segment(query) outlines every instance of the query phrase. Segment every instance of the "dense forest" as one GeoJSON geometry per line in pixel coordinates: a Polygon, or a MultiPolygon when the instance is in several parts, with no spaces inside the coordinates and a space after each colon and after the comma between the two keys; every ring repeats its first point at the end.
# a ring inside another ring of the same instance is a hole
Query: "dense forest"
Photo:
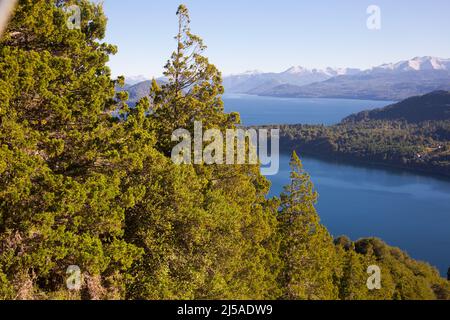
{"type": "Polygon", "coordinates": [[[333,126],[297,125],[280,126],[283,148],[299,150],[303,153],[330,158],[404,168],[406,169],[450,177],[450,92],[439,91],[422,96],[411,98],[385,108],[362,112],[348,117],[338,124],[333,126]]]}
{"type": "Polygon", "coordinates": [[[280,198],[268,198],[269,182],[260,174],[258,165],[175,165],[169,156],[172,148],[171,134],[175,128],[193,129],[193,121],[201,121],[209,127],[223,130],[239,125],[239,115],[223,112],[221,73],[203,55],[205,46],[200,38],[191,32],[188,10],[185,6],[178,7],[176,47],[165,68],[166,83],[160,86],[154,81],[149,89],[149,97],[141,98],[133,108],[127,104],[128,93],[114,89],[124,84],[123,78],[113,79],[106,63],[118,48],[103,42],[107,19],[101,7],[86,0],[20,0],[14,16],[0,42],[0,299],[355,299],[450,299],[450,285],[432,266],[412,259],[399,249],[390,247],[378,239],[363,239],[353,242],[345,237],[334,239],[320,222],[315,206],[318,196],[298,156],[293,153],[291,181],[280,198]],[[67,28],[65,7],[73,4],[80,6],[82,15],[80,30],[67,28]],[[381,269],[381,288],[369,290],[367,268],[374,265],[381,269]],[[81,286],[75,289],[67,285],[67,270],[70,265],[81,269],[81,286]]]}

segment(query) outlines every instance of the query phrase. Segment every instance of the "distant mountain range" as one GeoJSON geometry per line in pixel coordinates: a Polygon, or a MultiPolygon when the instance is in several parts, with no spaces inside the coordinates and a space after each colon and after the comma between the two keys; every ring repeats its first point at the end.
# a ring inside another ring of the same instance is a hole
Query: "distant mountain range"
{"type": "Polygon", "coordinates": [[[444,59],[433,57],[417,57],[410,60],[378,66],[368,70],[363,70],[347,68],[341,69],[328,68],[324,69],[309,69],[301,67],[293,67],[281,73],[247,72],[243,74],[228,76],[224,78],[224,85],[227,93],[242,93],[266,96],[289,97],[311,97],[346,98],[385,100],[402,100],[411,96],[419,95],[438,90],[450,90],[450,59],[444,59]]]}
{"type": "MultiPolygon", "coordinates": [[[[292,67],[282,73],[266,73],[258,71],[248,71],[244,73],[224,77],[223,82],[226,93],[233,93],[250,94],[264,96],[287,97],[343,98],[352,99],[385,100],[400,101],[412,96],[422,95],[433,91],[450,90],[450,59],[445,59],[429,57],[418,57],[408,60],[395,63],[384,64],[367,70],[363,70],[352,68],[338,68],[310,69],[299,66],[292,67]]],[[[140,77],[125,78],[128,85],[124,88],[130,92],[130,101],[134,102],[148,94],[151,82],[147,80],[139,82],[140,77]]],[[[164,78],[159,78],[157,82],[164,82],[164,78]]]]}
{"type": "Polygon", "coordinates": [[[319,69],[309,69],[299,66],[297,66],[280,73],[264,73],[257,71],[248,71],[242,74],[233,75],[225,77],[223,82],[227,93],[237,93],[260,94],[282,85],[288,84],[295,86],[302,86],[317,82],[321,82],[340,75],[350,75],[358,73],[362,71],[358,69],[338,69],[328,68],[323,70],[319,69]]]}

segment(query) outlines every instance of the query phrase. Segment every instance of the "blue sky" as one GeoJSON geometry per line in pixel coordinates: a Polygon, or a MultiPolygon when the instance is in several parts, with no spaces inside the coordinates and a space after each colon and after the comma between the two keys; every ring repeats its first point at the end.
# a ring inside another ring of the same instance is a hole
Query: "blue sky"
{"type": "Polygon", "coordinates": [[[450,58],[450,0],[444,0],[307,0],[186,0],[182,2],[173,0],[105,0],[104,5],[109,21],[106,41],[118,45],[119,53],[111,59],[110,65],[114,75],[144,75],[148,77],[161,76],[164,64],[176,45],[173,38],[176,32],[176,8],[181,3],[187,4],[191,14],[193,33],[200,35],[208,46],[206,54],[210,59],[225,75],[252,70],[281,72],[293,65],[309,67],[352,67],[367,68],[372,66],[426,55],[450,58]],[[365,12],[370,4],[381,8],[381,31],[369,30],[365,24],[369,15],[365,12]]]}

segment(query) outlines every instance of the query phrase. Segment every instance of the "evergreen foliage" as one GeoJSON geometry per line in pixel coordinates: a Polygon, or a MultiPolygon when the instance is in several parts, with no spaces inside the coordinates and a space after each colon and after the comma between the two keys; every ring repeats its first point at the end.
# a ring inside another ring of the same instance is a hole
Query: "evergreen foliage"
{"type": "Polygon", "coordinates": [[[280,280],[283,290],[283,298],[290,299],[335,299],[337,295],[333,277],[336,270],[336,252],[334,248],[332,238],[324,226],[320,224],[319,217],[314,207],[318,196],[314,189],[309,176],[303,169],[301,161],[294,151],[291,161],[291,184],[285,188],[285,193],[281,195],[280,230],[281,243],[280,250],[283,263],[283,269],[280,280]]]}

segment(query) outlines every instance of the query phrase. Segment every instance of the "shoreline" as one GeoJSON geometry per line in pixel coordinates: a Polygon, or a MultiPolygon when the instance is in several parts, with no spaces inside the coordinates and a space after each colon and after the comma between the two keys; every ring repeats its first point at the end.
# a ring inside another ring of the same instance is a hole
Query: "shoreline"
{"type": "Polygon", "coordinates": [[[285,154],[290,155],[294,150],[301,156],[306,156],[318,159],[323,161],[330,162],[338,162],[344,164],[349,164],[356,165],[362,167],[371,167],[381,169],[396,171],[402,171],[406,173],[414,174],[437,179],[447,182],[450,182],[450,174],[442,173],[431,170],[405,166],[389,163],[376,161],[372,161],[367,159],[355,158],[350,155],[346,155],[333,153],[326,155],[319,153],[302,149],[298,147],[289,147],[290,151],[286,150],[286,146],[280,145],[280,154],[285,154]]]}

